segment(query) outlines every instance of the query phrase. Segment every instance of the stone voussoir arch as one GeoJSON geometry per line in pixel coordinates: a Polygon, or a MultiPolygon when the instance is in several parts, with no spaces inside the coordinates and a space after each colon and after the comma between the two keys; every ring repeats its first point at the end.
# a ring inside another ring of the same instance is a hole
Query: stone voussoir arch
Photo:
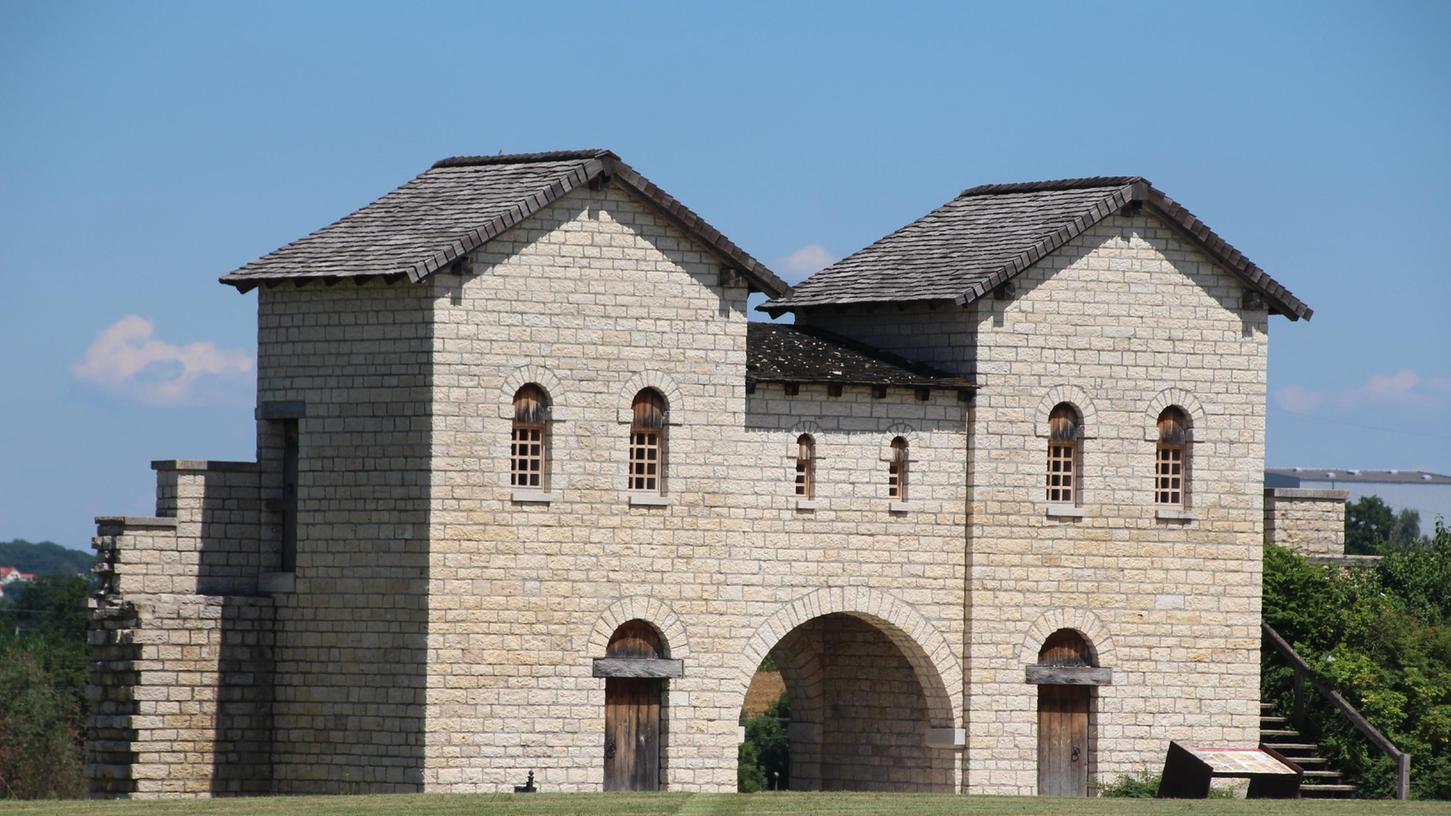
{"type": "Polygon", "coordinates": [[[1055,632],[1064,629],[1075,630],[1088,641],[1097,667],[1111,668],[1115,665],[1116,653],[1113,640],[1106,625],[1091,611],[1078,608],[1059,608],[1045,612],[1030,625],[1019,647],[1019,662],[1024,665],[1037,664],[1040,649],[1048,637],[1055,632]]]}
{"type": "Polygon", "coordinates": [[[618,421],[627,424],[633,420],[632,401],[641,390],[648,388],[656,390],[666,399],[666,423],[672,425],[680,424],[686,408],[682,392],[672,377],[667,373],[659,370],[647,369],[631,376],[620,389],[621,404],[618,410],[618,421]]]}
{"type": "Polygon", "coordinates": [[[610,639],[619,626],[631,620],[641,620],[653,626],[661,635],[666,657],[683,660],[689,658],[690,648],[685,626],[679,615],[664,601],[650,596],[636,595],[617,600],[604,609],[597,618],[590,632],[586,659],[605,656],[610,639]]]}
{"type": "Polygon", "coordinates": [[[787,442],[785,449],[785,454],[793,463],[798,453],[797,441],[802,434],[810,435],[819,448],[823,431],[820,425],[810,420],[802,420],[794,424],[788,429],[787,442]]]}
{"type": "Polygon", "coordinates": [[[1189,414],[1192,432],[1202,431],[1206,427],[1207,414],[1200,400],[1191,392],[1181,387],[1173,386],[1161,389],[1146,406],[1144,427],[1145,439],[1149,441],[1155,441],[1159,438],[1157,425],[1160,414],[1169,406],[1177,406],[1189,414]]]}
{"type": "Polygon", "coordinates": [[[782,605],[755,630],[744,648],[736,682],[739,697],[743,698],[753,675],[762,661],[783,638],[797,627],[815,618],[834,613],[852,615],[876,627],[900,650],[916,674],[927,701],[929,713],[934,727],[957,727],[962,721],[961,712],[963,681],[961,665],[946,639],[922,614],[909,604],[887,593],[862,587],[834,587],[815,590],[782,605]]]}
{"type": "Polygon", "coordinates": [[[1096,409],[1092,400],[1084,389],[1078,386],[1069,384],[1061,384],[1051,387],[1038,404],[1034,414],[1030,420],[1037,436],[1046,438],[1049,434],[1048,420],[1053,408],[1062,403],[1068,403],[1078,411],[1082,423],[1080,438],[1090,438],[1097,436],[1096,409]]]}
{"type": "Polygon", "coordinates": [[[543,388],[549,397],[549,419],[556,421],[565,419],[566,409],[563,399],[564,391],[560,379],[546,367],[530,364],[515,368],[504,377],[501,389],[502,395],[498,402],[499,406],[499,418],[512,419],[514,415],[513,398],[520,388],[528,384],[535,384],[543,388]]]}

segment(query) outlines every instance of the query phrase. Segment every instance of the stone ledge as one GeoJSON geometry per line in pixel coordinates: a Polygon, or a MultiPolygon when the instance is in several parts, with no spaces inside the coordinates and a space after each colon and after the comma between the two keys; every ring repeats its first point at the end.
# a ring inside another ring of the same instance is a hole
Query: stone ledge
{"type": "Polygon", "coordinates": [[[173,517],[145,516],[96,516],[95,521],[96,525],[109,527],[116,526],[124,528],[147,529],[175,529],[178,523],[177,519],[173,517]]]}
{"type": "Polygon", "coordinates": [[[1179,509],[1159,508],[1155,511],[1155,519],[1162,520],[1188,522],[1197,520],[1195,514],[1191,511],[1179,509]]]}
{"type": "Polygon", "coordinates": [[[795,507],[796,509],[802,511],[813,511],[817,509],[817,504],[815,500],[803,499],[797,499],[795,507]]]}
{"type": "Polygon", "coordinates": [[[511,494],[511,501],[515,503],[548,504],[552,502],[554,498],[554,494],[548,491],[544,491],[523,489],[514,489],[511,494]]]}
{"type": "Polygon", "coordinates": [[[1349,494],[1347,490],[1333,489],[1287,488],[1264,488],[1264,496],[1279,499],[1348,502],[1349,494]]]}
{"type": "Polygon", "coordinates": [[[630,506],[645,506],[650,507],[663,506],[667,506],[671,503],[669,498],[663,495],[646,493],[630,493],[628,502],[630,506]]]}
{"type": "Polygon", "coordinates": [[[1086,514],[1083,508],[1075,505],[1059,504],[1049,504],[1046,509],[1046,518],[1077,519],[1085,518],[1086,514]]]}
{"type": "Polygon", "coordinates": [[[244,472],[257,470],[259,465],[255,462],[216,460],[154,460],[150,463],[152,469],[158,471],[204,471],[227,472],[244,472]]]}

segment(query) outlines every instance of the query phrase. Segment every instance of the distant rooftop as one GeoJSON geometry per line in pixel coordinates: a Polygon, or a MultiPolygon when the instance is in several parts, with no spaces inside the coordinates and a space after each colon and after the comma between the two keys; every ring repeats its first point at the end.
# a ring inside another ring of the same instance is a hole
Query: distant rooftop
{"type": "Polygon", "coordinates": [[[1307,468],[1295,467],[1293,468],[1267,468],[1265,472],[1268,483],[1274,476],[1276,481],[1290,479],[1302,482],[1376,483],[1383,484],[1406,483],[1429,484],[1451,484],[1451,476],[1424,471],[1393,469],[1386,470],[1366,469],[1307,468]]]}

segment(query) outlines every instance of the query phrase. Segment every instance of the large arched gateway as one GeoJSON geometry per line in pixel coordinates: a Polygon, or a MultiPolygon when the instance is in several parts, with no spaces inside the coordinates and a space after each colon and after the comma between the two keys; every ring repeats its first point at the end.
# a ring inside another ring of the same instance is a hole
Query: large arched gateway
{"type": "Polygon", "coordinates": [[[879,593],[851,591],[870,604],[849,604],[841,591],[826,590],[792,604],[762,628],[770,633],[786,630],[765,652],[779,671],[789,698],[790,789],[799,790],[955,791],[960,783],[961,736],[955,695],[948,689],[960,689],[960,670],[946,649],[931,649],[941,637],[905,605],[879,593]],[[954,678],[949,687],[943,674],[954,678]]]}

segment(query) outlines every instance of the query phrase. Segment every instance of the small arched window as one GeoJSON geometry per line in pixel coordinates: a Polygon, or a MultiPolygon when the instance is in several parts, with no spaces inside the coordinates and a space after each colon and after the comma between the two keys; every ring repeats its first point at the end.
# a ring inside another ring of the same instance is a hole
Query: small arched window
{"type": "Polygon", "coordinates": [[[544,490],[548,490],[549,435],[548,430],[549,398],[543,388],[534,384],[526,384],[517,391],[513,401],[514,413],[511,441],[511,487],[544,490]]]}
{"type": "Polygon", "coordinates": [[[1170,406],[1161,413],[1157,421],[1158,439],[1156,450],[1155,485],[1155,504],[1162,507],[1183,508],[1186,504],[1190,441],[1190,425],[1188,415],[1178,406],[1170,406]]]}
{"type": "Polygon", "coordinates": [[[664,485],[665,451],[666,403],[664,397],[657,391],[647,388],[638,392],[633,401],[630,434],[628,486],[631,491],[662,493],[664,485]]]}
{"type": "Polygon", "coordinates": [[[908,501],[909,467],[909,448],[907,440],[899,435],[890,442],[890,455],[888,471],[888,494],[890,498],[900,502],[908,501]]]}
{"type": "Polygon", "coordinates": [[[1079,445],[1082,432],[1081,419],[1076,409],[1068,403],[1061,403],[1052,409],[1049,416],[1049,438],[1047,464],[1046,493],[1048,502],[1070,504],[1076,503],[1079,495],[1079,445]]]}
{"type": "Polygon", "coordinates": [[[814,438],[808,434],[803,434],[798,437],[797,444],[797,455],[795,465],[795,495],[808,500],[814,498],[816,457],[814,438]]]}

